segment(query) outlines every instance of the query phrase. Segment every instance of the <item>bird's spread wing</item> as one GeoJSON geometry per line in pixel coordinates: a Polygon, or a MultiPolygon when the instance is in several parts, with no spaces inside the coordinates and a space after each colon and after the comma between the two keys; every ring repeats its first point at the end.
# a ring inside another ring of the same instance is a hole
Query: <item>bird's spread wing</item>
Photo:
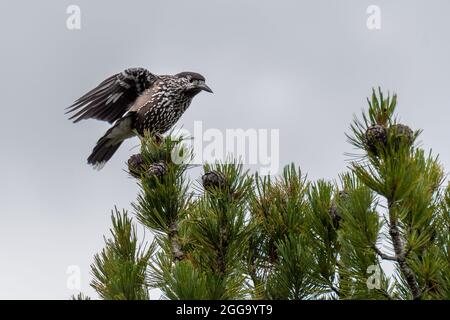
{"type": "Polygon", "coordinates": [[[74,123],[84,119],[92,118],[105,121],[112,123],[123,116],[130,108],[141,93],[152,86],[154,82],[159,78],[144,68],[129,68],[122,72],[114,75],[106,79],[95,88],[84,95],[74,102],[68,109],[66,113],[77,112],[68,119],[74,119],[74,123]]]}

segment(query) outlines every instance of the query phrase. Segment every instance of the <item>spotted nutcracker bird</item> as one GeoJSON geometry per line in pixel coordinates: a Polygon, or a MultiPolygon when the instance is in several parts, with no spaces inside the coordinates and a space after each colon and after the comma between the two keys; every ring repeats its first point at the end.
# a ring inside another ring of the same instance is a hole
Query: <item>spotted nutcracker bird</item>
{"type": "Polygon", "coordinates": [[[68,119],[74,119],[74,123],[84,119],[91,118],[106,121],[114,125],[98,141],[91,154],[88,158],[88,163],[99,169],[111,158],[124,140],[137,135],[143,135],[145,131],[155,134],[162,134],[166,132],[174,125],[189,106],[194,96],[202,91],[213,92],[205,83],[205,78],[200,74],[193,72],[182,72],[175,75],[156,75],[143,68],[129,68],[122,72],[114,75],[101,82],[98,86],[75,101],[68,109],[67,113],[76,112],[68,119]]]}

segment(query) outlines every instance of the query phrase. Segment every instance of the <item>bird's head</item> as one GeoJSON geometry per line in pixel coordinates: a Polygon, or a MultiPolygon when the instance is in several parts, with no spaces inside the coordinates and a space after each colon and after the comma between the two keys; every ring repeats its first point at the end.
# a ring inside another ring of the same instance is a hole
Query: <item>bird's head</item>
{"type": "Polygon", "coordinates": [[[196,95],[202,91],[205,91],[210,93],[214,92],[206,85],[205,81],[205,77],[197,73],[193,72],[182,72],[175,75],[175,76],[184,80],[185,84],[185,88],[184,90],[186,94],[192,97],[196,95]]]}

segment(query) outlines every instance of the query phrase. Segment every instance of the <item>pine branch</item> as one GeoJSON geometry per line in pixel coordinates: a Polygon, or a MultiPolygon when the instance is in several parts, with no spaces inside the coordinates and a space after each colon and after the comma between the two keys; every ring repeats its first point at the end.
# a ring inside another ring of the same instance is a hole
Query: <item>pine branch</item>
{"type": "Polygon", "coordinates": [[[384,260],[393,261],[398,261],[397,257],[388,255],[384,253],[378,248],[374,245],[373,248],[378,255],[384,260]]]}
{"type": "Polygon", "coordinates": [[[396,260],[398,263],[401,272],[406,281],[415,301],[421,298],[422,293],[416,280],[416,276],[412,270],[408,265],[406,261],[407,255],[408,253],[405,249],[400,233],[398,225],[398,221],[396,216],[393,211],[393,206],[392,202],[388,200],[389,218],[389,231],[396,256],[396,260]]]}
{"type": "Polygon", "coordinates": [[[173,257],[174,261],[179,261],[183,260],[185,256],[182,250],[182,247],[179,241],[178,229],[178,225],[176,222],[172,222],[169,226],[168,238],[171,245],[173,257]]]}
{"type": "Polygon", "coordinates": [[[174,262],[183,260],[185,256],[179,234],[179,225],[182,220],[189,202],[190,204],[191,195],[188,191],[188,187],[185,182],[184,174],[189,166],[183,163],[173,163],[172,158],[174,150],[184,150],[183,143],[183,138],[176,139],[169,136],[165,138],[146,136],[141,139],[141,154],[135,155],[128,162],[130,174],[139,179],[142,191],[138,198],[138,202],[134,205],[138,220],[154,232],[165,235],[168,245],[167,249],[170,251],[174,262]]]}
{"type": "Polygon", "coordinates": [[[221,222],[219,229],[219,244],[218,248],[219,248],[217,257],[216,261],[218,268],[219,273],[223,275],[225,274],[226,270],[226,265],[225,258],[226,260],[225,252],[227,252],[228,248],[228,233],[226,223],[221,222]]]}

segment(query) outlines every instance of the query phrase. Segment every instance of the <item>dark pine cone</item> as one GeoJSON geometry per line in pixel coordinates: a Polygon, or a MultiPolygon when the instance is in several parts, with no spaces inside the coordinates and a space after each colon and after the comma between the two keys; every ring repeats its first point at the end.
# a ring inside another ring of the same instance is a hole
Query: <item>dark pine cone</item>
{"type": "Polygon", "coordinates": [[[380,150],[380,148],[382,148],[386,145],[387,141],[387,134],[386,130],[383,126],[379,125],[373,125],[366,130],[365,137],[365,142],[368,149],[368,151],[372,152],[373,154],[378,155],[380,150]]]}
{"type": "Polygon", "coordinates": [[[223,188],[226,184],[226,178],[221,172],[215,171],[211,171],[206,173],[202,176],[202,183],[205,190],[210,190],[223,188]]]}
{"type": "Polygon", "coordinates": [[[141,174],[143,170],[143,159],[141,155],[142,154],[133,154],[128,160],[128,168],[129,172],[132,176],[136,178],[140,178],[141,174]]]}
{"type": "Polygon", "coordinates": [[[341,201],[346,201],[348,200],[350,196],[348,191],[342,190],[340,192],[339,190],[338,196],[341,201]]]}
{"type": "Polygon", "coordinates": [[[167,174],[168,170],[167,164],[166,163],[161,161],[162,162],[159,162],[151,164],[146,173],[147,173],[147,176],[154,176],[159,178],[167,174]]]}
{"type": "Polygon", "coordinates": [[[342,204],[349,200],[350,195],[347,191],[343,190],[340,190],[336,198],[332,200],[329,210],[329,214],[332,220],[332,223],[335,229],[339,229],[340,222],[342,219],[342,215],[339,208],[337,204],[338,202],[342,204]]]}
{"type": "Polygon", "coordinates": [[[414,134],[412,130],[406,125],[400,124],[393,124],[389,129],[392,139],[394,150],[398,150],[402,144],[409,146],[413,145],[414,138],[414,134]]]}
{"type": "Polygon", "coordinates": [[[342,219],[341,213],[340,213],[338,208],[335,202],[333,201],[329,209],[329,213],[332,220],[333,226],[336,230],[337,229],[339,228],[339,224],[342,219]]]}

